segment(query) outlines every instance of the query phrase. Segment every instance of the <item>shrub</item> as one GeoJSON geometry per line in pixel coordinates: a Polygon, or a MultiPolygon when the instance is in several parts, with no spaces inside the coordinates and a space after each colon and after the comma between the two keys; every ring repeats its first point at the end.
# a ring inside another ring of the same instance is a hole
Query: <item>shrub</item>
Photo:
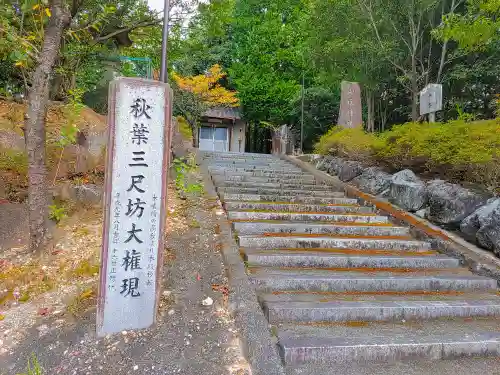
{"type": "Polygon", "coordinates": [[[315,152],[321,154],[330,154],[347,157],[358,160],[370,158],[373,154],[375,146],[377,142],[377,137],[372,133],[367,133],[360,128],[345,128],[334,126],[324,135],[320,139],[315,148],[315,152]]]}
{"type": "Polygon", "coordinates": [[[177,119],[179,131],[182,136],[185,140],[192,140],[193,134],[192,135],[192,130],[189,124],[185,118],[181,116],[177,116],[177,119]]]}
{"type": "Polygon", "coordinates": [[[466,181],[483,184],[493,190],[498,190],[500,185],[500,119],[469,122],[462,120],[457,120],[446,123],[410,123],[394,126],[391,130],[378,135],[365,133],[362,129],[345,129],[334,127],[322,137],[316,147],[316,152],[323,154],[328,153],[356,160],[382,163],[392,169],[411,168],[420,173],[428,172],[438,174],[445,178],[461,181],[466,181]]]}

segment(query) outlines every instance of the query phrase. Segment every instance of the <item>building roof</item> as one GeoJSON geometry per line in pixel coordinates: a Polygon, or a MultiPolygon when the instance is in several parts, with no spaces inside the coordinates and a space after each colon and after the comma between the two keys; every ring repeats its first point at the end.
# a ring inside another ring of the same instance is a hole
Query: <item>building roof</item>
{"type": "Polygon", "coordinates": [[[207,110],[204,115],[206,117],[225,119],[228,119],[237,120],[241,119],[241,113],[239,108],[237,107],[212,107],[207,110]]]}

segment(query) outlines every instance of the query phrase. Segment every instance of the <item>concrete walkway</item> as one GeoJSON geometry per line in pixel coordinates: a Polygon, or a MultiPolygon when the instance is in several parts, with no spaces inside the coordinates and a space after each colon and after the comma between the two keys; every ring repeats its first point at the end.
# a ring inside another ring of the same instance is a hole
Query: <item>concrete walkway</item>
{"type": "Polygon", "coordinates": [[[356,199],[346,198],[342,192],[304,172],[294,165],[269,155],[256,154],[204,153],[203,158],[237,236],[241,252],[247,264],[247,271],[257,291],[260,302],[273,331],[277,335],[280,354],[289,374],[452,374],[456,375],[499,374],[500,342],[500,298],[495,280],[473,274],[461,266],[459,260],[442,255],[427,242],[414,240],[408,228],[392,224],[389,217],[376,212],[372,207],[360,205],[356,199]]]}

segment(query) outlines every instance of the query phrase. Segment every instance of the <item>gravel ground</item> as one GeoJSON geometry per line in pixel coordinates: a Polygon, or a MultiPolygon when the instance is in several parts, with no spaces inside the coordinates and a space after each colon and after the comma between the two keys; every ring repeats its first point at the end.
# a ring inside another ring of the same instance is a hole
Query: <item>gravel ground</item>
{"type": "MultiPolygon", "coordinates": [[[[200,198],[188,198],[188,200],[169,208],[171,216],[181,217],[185,225],[180,229],[170,233],[167,244],[164,272],[164,286],[158,322],[154,328],[136,332],[124,332],[101,339],[95,336],[95,309],[86,312],[76,319],[64,311],[46,317],[38,316],[34,325],[29,328],[24,340],[15,347],[0,355],[0,375],[13,375],[25,371],[28,359],[34,352],[44,371],[43,375],[68,374],[110,375],[115,374],[149,374],[222,375],[226,374],[245,375],[250,373],[246,362],[242,357],[236,328],[226,309],[227,288],[215,220],[215,209],[213,203],[200,198]],[[214,302],[208,306],[201,304],[209,296],[214,302]]],[[[0,347],[12,332],[3,330],[0,321],[0,347]]]]}

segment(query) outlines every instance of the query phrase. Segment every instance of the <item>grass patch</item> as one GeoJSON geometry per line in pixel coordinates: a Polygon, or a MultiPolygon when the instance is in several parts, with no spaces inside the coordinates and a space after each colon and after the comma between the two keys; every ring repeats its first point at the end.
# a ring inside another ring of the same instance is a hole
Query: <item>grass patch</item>
{"type": "Polygon", "coordinates": [[[201,226],[199,222],[196,219],[192,219],[190,223],[189,224],[190,227],[193,228],[200,228],[201,226]]]}
{"type": "Polygon", "coordinates": [[[83,315],[87,311],[91,308],[95,306],[97,301],[97,286],[93,286],[87,288],[83,290],[75,296],[67,306],[67,311],[76,317],[83,315]]]}
{"type": "Polygon", "coordinates": [[[182,136],[185,140],[192,140],[193,136],[192,130],[191,127],[185,118],[181,116],[177,116],[177,119],[179,131],[182,136]]]}
{"type": "Polygon", "coordinates": [[[83,259],[72,272],[72,276],[77,277],[91,277],[96,275],[99,271],[100,266],[91,260],[89,259],[83,259]]]}
{"type": "Polygon", "coordinates": [[[43,372],[41,367],[35,354],[33,353],[30,360],[29,358],[28,360],[27,367],[25,372],[16,375],[43,375],[43,372]]]}
{"type": "Polygon", "coordinates": [[[0,170],[5,171],[10,171],[23,176],[27,175],[28,161],[27,154],[23,152],[15,150],[7,149],[0,148],[0,170]]]}

